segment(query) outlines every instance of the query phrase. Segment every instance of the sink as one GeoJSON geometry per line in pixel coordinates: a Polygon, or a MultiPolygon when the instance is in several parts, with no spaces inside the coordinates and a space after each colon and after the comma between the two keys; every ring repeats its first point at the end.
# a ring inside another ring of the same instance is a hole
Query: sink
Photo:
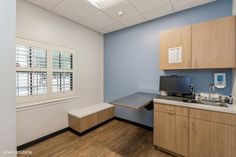
{"type": "Polygon", "coordinates": [[[212,106],[221,107],[228,107],[225,103],[217,102],[203,101],[205,102],[199,102],[200,104],[212,106]]]}

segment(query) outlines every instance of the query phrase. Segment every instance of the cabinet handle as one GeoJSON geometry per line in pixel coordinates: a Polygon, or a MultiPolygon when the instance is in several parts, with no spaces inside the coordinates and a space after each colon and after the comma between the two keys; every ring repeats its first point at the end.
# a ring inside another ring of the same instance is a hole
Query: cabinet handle
{"type": "Polygon", "coordinates": [[[169,115],[174,115],[174,113],[172,113],[168,112],[169,115]]]}
{"type": "Polygon", "coordinates": [[[166,107],[166,110],[171,113],[174,114],[175,110],[173,109],[169,109],[171,108],[166,107]]]}
{"type": "Polygon", "coordinates": [[[184,121],[184,126],[185,130],[187,127],[187,123],[188,122],[184,121]]]}
{"type": "Polygon", "coordinates": [[[192,130],[194,134],[195,132],[195,125],[192,121],[192,130]]]}

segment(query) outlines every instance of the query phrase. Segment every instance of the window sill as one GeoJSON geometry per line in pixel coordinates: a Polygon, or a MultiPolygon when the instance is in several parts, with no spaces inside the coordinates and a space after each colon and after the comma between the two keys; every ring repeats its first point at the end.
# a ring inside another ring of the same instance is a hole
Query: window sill
{"type": "Polygon", "coordinates": [[[18,104],[16,106],[16,110],[17,112],[27,110],[38,108],[46,106],[54,105],[61,102],[71,101],[78,98],[78,96],[70,96],[66,97],[57,99],[54,99],[42,101],[30,103],[18,104]]]}

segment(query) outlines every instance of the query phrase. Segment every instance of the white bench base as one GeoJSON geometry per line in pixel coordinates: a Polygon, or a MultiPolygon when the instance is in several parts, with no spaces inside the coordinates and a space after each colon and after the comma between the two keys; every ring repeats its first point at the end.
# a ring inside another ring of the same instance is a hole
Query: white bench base
{"type": "Polygon", "coordinates": [[[68,112],[69,120],[69,127],[78,132],[81,133],[97,125],[110,119],[114,117],[114,105],[111,105],[107,103],[101,103],[103,104],[98,104],[87,107],[80,109],[68,112]]]}

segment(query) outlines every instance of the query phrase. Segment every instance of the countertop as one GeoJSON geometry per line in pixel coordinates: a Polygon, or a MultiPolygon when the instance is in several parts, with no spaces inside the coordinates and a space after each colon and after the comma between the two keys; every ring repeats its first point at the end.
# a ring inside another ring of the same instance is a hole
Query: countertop
{"type": "Polygon", "coordinates": [[[152,102],[153,100],[157,95],[157,94],[144,93],[138,92],[140,93],[136,93],[119,99],[109,102],[110,104],[117,105],[130,108],[133,109],[139,109],[144,107],[152,102]]]}
{"type": "Polygon", "coordinates": [[[153,99],[154,104],[155,103],[159,103],[172,105],[186,107],[200,109],[213,111],[220,112],[235,114],[236,114],[236,104],[232,105],[226,105],[229,107],[221,107],[206,105],[195,103],[191,103],[176,101],[172,100],[160,99],[157,98],[153,99]]]}

